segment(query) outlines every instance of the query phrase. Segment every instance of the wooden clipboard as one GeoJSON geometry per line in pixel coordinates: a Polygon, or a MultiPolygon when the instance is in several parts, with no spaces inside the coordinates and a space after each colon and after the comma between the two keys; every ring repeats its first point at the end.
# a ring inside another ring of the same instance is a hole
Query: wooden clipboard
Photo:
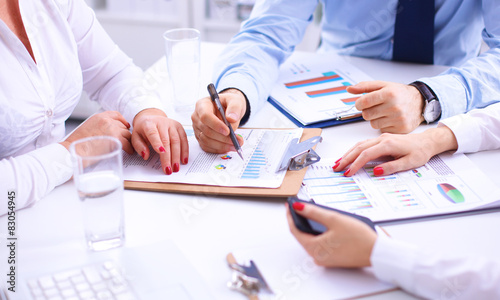
{"type": "MultiPolygon", "coordinates": [[[[124,184],[125,189],[162,192],[180,193],[219,196],[234,196],[257,197],[261,196],[266,197],[288,197],[297,195],[306,172],[307,168],[297,171],[287,171],[282,184],[279,188],[267,188],[245,187],[230,187],[207,185],[202,185],[178,183],[151,182],[131,181],[125,181],[124,184]]],[[[301,142],[315,136],[319,136],[322,130],[319,128],[305,128],[301,138],[301,142]]]]}

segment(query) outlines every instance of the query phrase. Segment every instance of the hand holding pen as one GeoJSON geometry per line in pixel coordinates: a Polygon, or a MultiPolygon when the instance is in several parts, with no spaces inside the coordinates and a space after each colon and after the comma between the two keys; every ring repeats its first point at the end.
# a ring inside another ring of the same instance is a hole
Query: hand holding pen
{"type": "MultiPolygon", "coordinates": [[[[238,151],[230,137],[230,130],[228,125],[224,122],[215,102],[208,96],[197,101],[196,108],[192,115],[193,127],[195,135],[202,149],[207,152],[214,153],[226,153],[230,151],[238,151]]],[[[220,102],[228,122],[231,126],[233,131],[237,129],[246,110],[246,98],[238,89],[228,89],[218,94],[220,102]]],[[[239,145],[243,145],[244,141],[240,135],[235,135],[236,139],[239,145]]]]}
{"type": "Polygon", "coordinates": [[[228,127],[230,131],[230,132],[229,136],[238,154],[241,158],[243,160],[242,150],[232,127],[226,118],[224,108],[223,108],[221,103],[217,92],[213,84],[211,83],[210,83],[207,88],[210,95],[211,99],[215,104],[224,122],[228,127]]]}

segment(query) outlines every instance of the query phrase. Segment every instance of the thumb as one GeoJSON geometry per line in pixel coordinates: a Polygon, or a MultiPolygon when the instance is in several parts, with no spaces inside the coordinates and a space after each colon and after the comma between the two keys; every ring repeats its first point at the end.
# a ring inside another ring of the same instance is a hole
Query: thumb
{"type": "Polygon", "coordinates": [[[246,102],[239,101],[239,99],[233,97],[229,97],[226,99],[227,103],[226,112],[226,117],[229,122],[234,126],[238,127],[240,121],[243,116],[246,109],[246,102]]]}
{"type": "Polygon", "coordinates": [[[350,93],[355,94],[369,93],[380,89],[386,86],[386,82],[382,81],[364,81],[352,86],[347,87],[347,91],[350,93]]]}
{"type": "Polygon", "coordinates": [[[407,156],[405,156],[395,160],[381,164],[374,168],[381,168],[384,172],[379,175],[388,175],[401,171],[407,170],[421,165],[415,164],[411,164],[411,159],[407,156]]]}

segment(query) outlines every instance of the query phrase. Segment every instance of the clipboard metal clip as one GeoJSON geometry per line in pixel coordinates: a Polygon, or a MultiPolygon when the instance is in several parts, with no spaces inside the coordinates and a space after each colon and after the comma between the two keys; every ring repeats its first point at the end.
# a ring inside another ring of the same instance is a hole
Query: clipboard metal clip
{"type": "Polygon", "coordinates": [[[284,169],[293,170],[299,170],[312,164],[320,161],[320,156],[312,149],[316,144],[322,141],[322,136],[316,136],[300,143],[298,138],[293,139],[290,143],[282,158],[280,165],[278,167],[277,171],[286,170],[284,169]]]}
{"type": "Polygon", "coordinates": [[[254,300],[259,300],[259,294],[269,296],[275,294],[269,287],[254,262],[251,260],[249,266],[243,265],[237,263],[235,258],[232,253],[229,253],[226,258],[228,265],[233,271],[232,278],[228,285],[229,288],[245,294],[249,299],[254,300]]]}

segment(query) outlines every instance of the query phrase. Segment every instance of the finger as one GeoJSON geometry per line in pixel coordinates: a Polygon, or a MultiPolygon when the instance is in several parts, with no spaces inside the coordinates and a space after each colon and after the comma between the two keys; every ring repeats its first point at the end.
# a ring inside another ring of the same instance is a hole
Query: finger
{"type": "Polygon", "coordinates": [[[162,141],[166,141],[165,135],[168,136],[168,140],[170,145],[169,149],[170,151],[170,159],[169,161],[171,165],[173,173],[179,172],[180,168],[181,154],[181,143],[179,135],[175,127],[166,125],[162,123],[160,126],[160,133],[162,136],[162,141]]]}
{"type": "Polygon", "coordinates": [[[388,82],[380,81],[364,81],[352,86],[347,87],[347,91],[350,93],[355,94],[370,93],[374,91],[378,90],[386,86],[388,82]]]}
{"type": "Polygon", "coordinates": [[[189,155],[189,147],[187,135],[184,129],[181,125],[177,123],[175,127],[175,129],[177,132],[179,136],[181,149],[181,161],[184,165],[188,163],[189,155]]]}
{"type": "Polygon", "coordinates": [[[288,204],[286,204],[286,216],[290,231],[292,234],[297,240],[301,245],[305,246],[308,241],[312,238],[314,237],[314,235],[308,234],[301,231],[296,227],[291,214],[290,211],[288,204]]]}
{"type": "Polygon", "coordinates": [[[136,152],[145,160],[149,159],[150,155],[150,151],[147,143],[138,133],[134,132],[131,139],[132,145],[136,152]]]}
{"type": "Polygon", "coordinates": [[[170,175],[173,173],[172,162],[172,157],[171,142],[169,134],[165,134],[160,136],[161,138],[161,142],[164,147],[164,151],[160,153],[160,161],[165,174],[170,175]]]}
{"type": "Polygon", "coordinates": [[[339,213],[319,207],[315,205],[301,202],[295,202],[293,207],[296,212],[301,215],[308,219],[315,221],[323,225],[328,228],[330,228],[333,219],[340,215],[339,213]]]}
{"type": "Polygon", "coordinates": [[[419,167],[426,163],[422,162],[416,158],[410,155],[406,155],[398,159],[375,166],[380,169],[379,174],[381,176],[385,175],[389,175],[400,171],[404,171],[419,167]]]}
{"type": "Polygon", "coordinates": [[[120,141],[121,139],[122,144],[122,148],[125,152],[129,154],[133,154],[134,152],[134,150],[131,144],[131,135],[130,131],[126,130],[123,130],[121,134],[120,141]]]}
{"type": "Polygon", "coordinates": [[[200,130],[198,134],[195,133],[197,139],[202,149],[207,152],[214,153],[225,153],[231,151],[235,151],[235,148],[230,138],[228,137],[223,137],[219,134],[214,134],[209,130],[206,131],[210,133],[208,134],[200,130]],[[214,139],[208,135],[216,136],[216,139],[214,139]],[[217,139],[222,137],[222,141],[217,139]]]}
{"type": "Polygon", "coordinates": [[[227,136],[229,135],[229,130],[226,124],[225,124],[218,115],[214,102],[213,104],[210,100],[206,101],[200,101],[196,104],[196,115],[195,120],[198,124],[199,127],[202,123],[206,127],[210,128],[211,130],[220,134],[220,135],[227,136]]]}
{"type": "Polygon", "coordinates": [[[225,115],[226,113],[226,118],[233,128],[235,130],[238,128],[240,121],[244,114],[246,109],[246,102],[239,101],[231,94],[227,94],[225,95],[221,95],[222,104],[226,106],[225,115]]]}
{"type": "Polygon", "coordinates": [[[110,117],[111,117],[116,120],[119,121],[128,129],[131,127],[128,121],[124,118],[122,114],[116,111],[110,111],[110,117]]]}
{"type": "Polygon", "coordinates": [[[356,109],[357,109],[363,112],[363,118],[365,118],[365,110],[375,107],[375,106],[383,104],[385,100],[385,96],[383,92],[384,91],[375,91],[364,95],[360,97],[356,100],[355,105],[356,109]]]}
{"type": "Polygon", "coordinates": [[[150,121],[146,121],[144,122],[143,131],[144,139],[150,144],[151,144],[153,148],[156,152],[160,154],[165,153],[168,145],[165,145],[162,140],[159,133],[156,123],[150,121]]]}
{"type": "MultiPolygon", "coordinates": [[[[353,175],[355,173],[369,162],[373,160],[383,156],[392,155],[391,149],[388,149],[384,143],[379,143],[371,147],[366,149],[359,154],[355,159],[350,166],[350,170],[349,175],[353,175]]],[[[383,175],[378,172],[378,171],[374,169],[374,174],[377,176],[383,175]]]]}
{"type": "Polygon", "coordinates": [[[351,148],[343,155],[341,160],[335,165],[334,171],[338,172],[342,170],[349,165],[355,161],[362,152],[366,149],[372,147],[378,143],[379,143],[379,138],[374,138],[376,139],[370,139],[356,144],[351,148]]]}

